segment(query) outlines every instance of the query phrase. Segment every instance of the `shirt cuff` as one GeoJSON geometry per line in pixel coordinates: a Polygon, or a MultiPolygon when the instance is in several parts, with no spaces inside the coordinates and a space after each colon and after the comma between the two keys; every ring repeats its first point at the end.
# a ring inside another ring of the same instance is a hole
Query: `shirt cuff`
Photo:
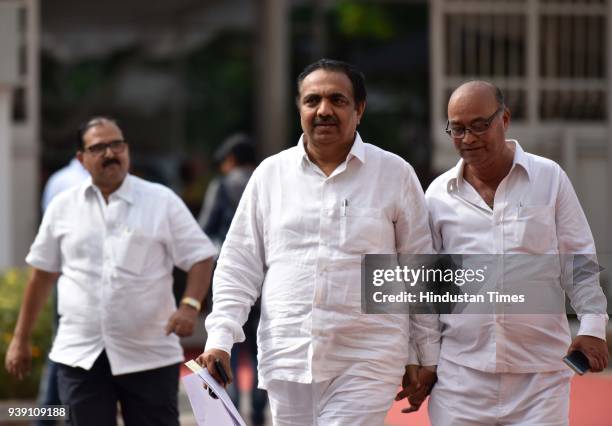
{"type": "Polygon", "coordinates": [[[577,335],[587,335],[596,337],[606,341],[606,332],[608,320],[608,315],[600,314],[583,314],[580,320],[580,327],[577,335]]]}
{"type": "Polygon", "coordinates": [[[439,357],[440,351],[440,343],[429,343],[427,344],[422,344],[418,346],[419,358],[419,364],[423,366],[433,366],[438,364],[439,357]]]}
{"type": "Polygon", "coordinates": [[[41,258],[38,258],[32,255],[28,255],[25,260],[27,264],[34,268],[47,272],[52,273],[57,273],[61,272],[61,268],[57,265],[54,265],[48,262],[41,258]]]}
{"type": "Polygon", "coordinates": [[[414,344],[410,343],[408,349],[408,356],[407,365],[420,365],[419,359],[418,355],[417,350],[414,346],[414,344]]]}
{"type": "Polygon", "coordinates": [[[233,340],[232,334],[227,332],[219,331],[220,332],[209,333],[207,338],[205,347],[205,351],[212,349],[219,349],[231,354],[231,350],[234,343],[233,340]]]}

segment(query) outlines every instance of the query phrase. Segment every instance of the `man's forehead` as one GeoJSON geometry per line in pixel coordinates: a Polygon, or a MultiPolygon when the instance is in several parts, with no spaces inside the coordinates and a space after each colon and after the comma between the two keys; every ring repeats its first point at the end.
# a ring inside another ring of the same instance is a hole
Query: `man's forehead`
{"type": "Polygon", "coordinates": [[[98,139],[117,136],[122,137],[122,133],[116,124],[110,121],[102,121],[104,122],[97,123],[90,127],[85,133],[83,137],[85,141],[91,140],[92,141],[98,140],[98,139]]]}
{"type": "Polygon", "coordinates": [[[454,92],[449,101],[448,108],[448,114],[449,120],[453,121],[454,118],[461,119],[469,118],[471,120],[482,118],[486,118],[491,115],[498,106],[498,103],[492,91],[486,87],[480,86],[473,86],[471,87],[461,88],[454,92]]]}
{"type": "Polygon", "coordinates": [[[346,95],[352,95],[352,83],[347,75],[339,71],[319,69],[307,75],[301,83],[300,86],[300,92],[301,96],[311,93],[329,92],[345,94],[346,95]]]}

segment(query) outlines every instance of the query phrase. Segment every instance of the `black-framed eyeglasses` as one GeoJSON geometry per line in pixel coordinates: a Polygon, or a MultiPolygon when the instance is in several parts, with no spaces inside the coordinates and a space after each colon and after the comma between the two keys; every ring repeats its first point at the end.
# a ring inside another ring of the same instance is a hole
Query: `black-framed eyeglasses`
{"type": "Polygon", "coordinates": [[[118,154],[124,151],[127,145],[127,142],[123,140],[116,140],[106,143],[99,143],[83,149],[92,155],[97,156],[103,155],[109,147],[113,153],[118,154]]]}
{"type": "Polygon", "coordinates": [[[490,127],[492,122],[500,112],[504,111],[505,107],[502,105],[489,117],[485,119],[481,120],[477,120],[472,123],[469,127],[455,126],[451,126],[448,120],[445,131],[451,138],[458,139],[462,139],[468,131],[474,135],[481,135],[488,131],[490,127]]]}

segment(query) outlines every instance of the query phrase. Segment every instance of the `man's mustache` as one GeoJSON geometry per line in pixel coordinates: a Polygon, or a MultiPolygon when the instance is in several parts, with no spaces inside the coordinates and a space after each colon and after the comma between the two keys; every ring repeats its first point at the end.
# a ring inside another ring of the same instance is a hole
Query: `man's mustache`
{"type": "Polygon", "coordinates": [[[316,117],[313,122],[315,126],[323,124],[325,125],[334,124],[338,124],[338,120],[334,117],[333,116],[329,116],[327,117],[316,117]]]}
{"type": "Polygon", "coordinates": [[[119,160],[115,158],[111,158],[111,159],[104,160],[104,161],[102,164],[103,167],[106,167],[112,164],[116,164],[119,165],[121,164],[119,160]]]}

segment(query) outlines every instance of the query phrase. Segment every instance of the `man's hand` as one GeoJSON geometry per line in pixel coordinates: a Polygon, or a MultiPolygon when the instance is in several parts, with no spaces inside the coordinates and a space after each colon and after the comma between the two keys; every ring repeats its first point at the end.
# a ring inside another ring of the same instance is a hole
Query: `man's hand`
{"type": "Polygon", "coordinates": [[[181,303],[179,307],[169,319],[165,330],[167,335],[174,333],[180,337],[192,336],[199,312],[192,307],[181,303]]]}
{"type": "Polygon", "coordinates": [[[52,288],[60,274],[58,273],[44,271],[33,267],[30,276],[24,292],[24,296],[12,339],[7,350],[5,361],[5,367],[10,374],[21,380],[30,372],[31,364],[31,341],[30,337],[38,315],[43,308],[50,293],[52,288]]]}
{"type": "Polygon", "coordinates": [[[398,401],[407,397],[410,407],[402,409],[402,413],[409,413],[418,411],[421,405],[429,394],[437,378],[435,367],[426,367],[414,365],[407,365],[404,376],[402,380],[402,390],[396,396],[395,400],[398,401]]]}
{"type": "Polygon", "coordinates": [[[212,349],[205,351],[194,360],[201,366],[208,369],[209,373],[221,384],[225,386],[232,383],[233,379],[230,362],[230,354],[220,349],[212,349]],[[227,383],[224,382],[216,370],[214,364],[217,359],[220,361],[229,379],[227,383]]]}
{"type": "Polygon", "coordinates": [[[606,368],[608,364],[608,349],[606,341],[593,336],[585,335],[578,335],[573,341],[568,350],[568,354],[576,350],[581,351],[586,356],[589,361],[590,367],[590,371],[595,372],[599,372],[606,368]]]}
{"type": "Polygon", "coordinates": [[[10,343],[6,354],[5,363],[6,370],[13,376],[20,380],[22,380],[25,376],[29,374],[31,367],[31,345],[29,340],[23,340],[16,337],[13,337],[10,343]]]}

